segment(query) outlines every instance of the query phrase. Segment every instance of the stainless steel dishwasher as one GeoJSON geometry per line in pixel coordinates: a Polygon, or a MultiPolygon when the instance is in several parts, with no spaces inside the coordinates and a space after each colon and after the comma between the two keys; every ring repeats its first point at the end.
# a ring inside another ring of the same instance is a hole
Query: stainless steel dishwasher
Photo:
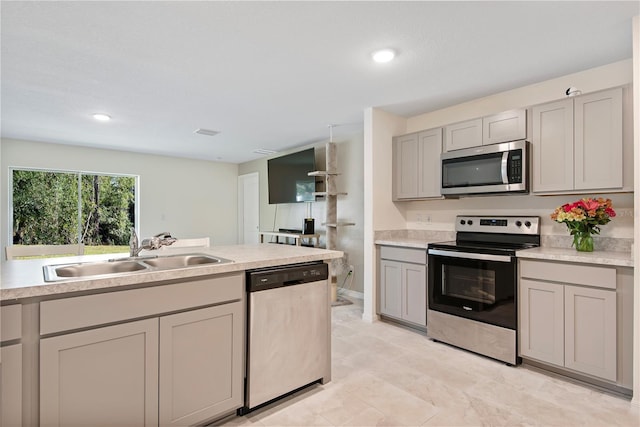
{"type": "Polygon", "coordinates": [[[323,261],[247,271],[247,345],[245,406],[237,412],[243,414],[257,407],[312,383],[329,381],[330,373],[330,307],[327,282],[328,266],[323,261]]]}

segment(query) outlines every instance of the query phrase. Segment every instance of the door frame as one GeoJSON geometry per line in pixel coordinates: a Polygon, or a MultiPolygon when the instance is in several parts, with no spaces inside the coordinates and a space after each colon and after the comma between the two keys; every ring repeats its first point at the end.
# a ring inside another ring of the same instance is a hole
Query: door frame
{"type": "Polygon", "coordinates": [[[244,222],[245,218],[244,201],[244,182],[250,178],[256,178],[257,191],[256,193],[258,196],[256,202],[258,210],[258,230],[255,231],[257,236],[259,232],[260,220],[260,178],[258,172],[254,172],[250,173],[244,174],[238,176],[238,182],[237,189],[238,193],[237,202],[237,210],[238,214],[237,227],[237,240],[238,244],[244,244],[244,222]]]}

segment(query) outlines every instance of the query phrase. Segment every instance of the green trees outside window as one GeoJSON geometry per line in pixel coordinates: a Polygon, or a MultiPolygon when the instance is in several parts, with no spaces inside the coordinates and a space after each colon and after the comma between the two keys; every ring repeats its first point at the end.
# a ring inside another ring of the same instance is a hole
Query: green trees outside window
{"type": "Polygon", "coordinates": [[[128,246],[130,229],[135,223],[136,178],[132,176],[102,175],[77,172],[64,172],[14,169],[12,174],[13,184],[13,244],[31,245],[36,244],[60,244],[83,243],[87,246],[128,246]]]}

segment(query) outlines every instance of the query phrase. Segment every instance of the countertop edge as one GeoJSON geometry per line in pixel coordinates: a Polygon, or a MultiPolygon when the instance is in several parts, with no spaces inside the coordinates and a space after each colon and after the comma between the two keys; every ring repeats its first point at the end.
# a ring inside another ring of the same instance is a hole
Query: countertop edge
{"type": "Polygon", "coordinates": [[[516,256],[520,259],[532,259],[580,263],[634,268],[634,262],[631,253],[621,252],[593,251],[595,252],[579,252],[574,249],[540,247],[530,249],[520,250],[516,252],[516,256]]]}
{"type": "MultiPolygon", "coordinates": [[[[534,259],[560,261],[601,265],[624,267],[634,267],[634,262],[631,253],[624,252],[596,251],[589,253],[579,252],[574,249],[561,248],[542,246],[537,248],[525,249],[516,251],[516,257],[523,259],[534,259]]],[[[440,240],[432,240],[434,241],[397,238],[399,239],[377,239],[373,243],[380,246],[391,246],[412,248],[427,249],[429,243],[434,243],[440,240]]]]}
{"type": "MultiPolygon", "coordinates": [[[[16,263],[25,262],[24,267],[36,270],[27,275],[16,274],[17,278],[11,277],[7,286],[4,270],[2,287],[0,291],[0,300],[3,304],[20,302],[27,299],[53,297],[62,297],[67,294],[96,291],[116,291],[120,288],[134,288],[138,285],[144,286],[150,283],[193,278],[218,274],[225,274],[280,265],[293,264],[316,261],[326,261],[343,257],[342,251],[279,245],[260,244],[258,245],[239,245],[224,247],[212,247],[205,250],[189,251],[215,255],[232,260],[232,263],[136,273],[122,276],[49,282],[44,282],[42,277],[42,265],[52,263],[52,259],[45,260],[9,261],[2,266],[5,271],[9,262],[16,263]],[[228,250],[234,250],[235,254],[228,255],[228,250]]],[[[86,256],[64,258],[65,262],[85,262],[90,261],[86,256]]],[[[20,264],[11,264],[12,269],[20,269],[20,264]]],[[[186,248],[180,252],[188,252],[186,248]]]]}

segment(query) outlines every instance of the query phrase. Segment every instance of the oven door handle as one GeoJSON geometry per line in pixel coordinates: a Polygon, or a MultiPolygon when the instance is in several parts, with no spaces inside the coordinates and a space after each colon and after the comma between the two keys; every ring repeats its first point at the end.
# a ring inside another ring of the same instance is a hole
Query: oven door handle
{"type": "Polygon", "coordinates": [[[502,255],[484,254],[464,252],[459,252],[443,250],[433,249],[429,249],[428,252],[429,255],[434,255],[438,256],[458,258],[478,260],[486,261],[507,262],[511,262],[511,256],[502,255]]]}

